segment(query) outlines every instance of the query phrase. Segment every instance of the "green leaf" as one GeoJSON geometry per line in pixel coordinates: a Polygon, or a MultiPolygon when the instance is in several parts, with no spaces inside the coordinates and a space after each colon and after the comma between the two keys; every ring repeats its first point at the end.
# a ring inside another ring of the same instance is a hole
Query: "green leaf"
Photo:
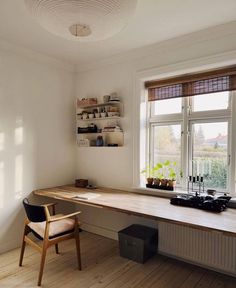
{"type": "Polygon", "coordinates": [[[170,161],[168,160],[167,160],[163,163],[165,166],[169,166],[170,165],[170,161]]]}

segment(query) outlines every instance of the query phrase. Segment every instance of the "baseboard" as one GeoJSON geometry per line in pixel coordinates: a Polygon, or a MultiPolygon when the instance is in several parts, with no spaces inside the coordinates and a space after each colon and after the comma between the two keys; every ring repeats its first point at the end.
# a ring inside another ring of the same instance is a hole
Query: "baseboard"
{"type": "Polygon", "coordinates": [[[82,230],[89,232],[106,237],[114,240],[118,240],[118,236],[117,231],[112,230],[105,228],[104,227],[95,225],[88,223],[83,222],[81,225],[82,230]]]}
{"type": "Polygon", "coordinates": [[[179,257],[168,253],[163,252],[159,250],[158,253],[159,254],[173,259],[177,260],[194,265],[200,267],[216,272],[230,276],[235,277],[236,277],[236,274],[228,272],[224,270],[218,269],[211,266],[204,265],[204,264],[192,261],[188,259],[179,257]]]}
{"type": "Polygon", "coordinates": [[[19,242],[21,241],[15,240],[11,241],[7,241],[7,243],[0,243],[0,254],[2,254],[9,251],[20,247],[21,243],[19,242]]]}

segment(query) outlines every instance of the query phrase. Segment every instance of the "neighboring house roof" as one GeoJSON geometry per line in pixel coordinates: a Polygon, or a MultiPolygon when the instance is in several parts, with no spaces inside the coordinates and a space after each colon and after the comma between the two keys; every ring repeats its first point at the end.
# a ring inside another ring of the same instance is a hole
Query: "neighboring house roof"
{"type": "Polygon", "coordinates": [[[228,136],[229,135],[226,135],[218,134],[218,136],[214,138],[206,139],[206,141],[204,142],[211,144],[211,143],[215,144],[213,143],[223,144],[227,144],[228,136]]]}

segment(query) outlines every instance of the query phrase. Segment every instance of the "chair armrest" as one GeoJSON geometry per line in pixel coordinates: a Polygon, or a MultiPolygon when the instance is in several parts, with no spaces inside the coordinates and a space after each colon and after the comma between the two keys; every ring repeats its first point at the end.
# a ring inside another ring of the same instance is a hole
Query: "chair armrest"
{"type": "Polygon", "coordinates": [[[64,219],[69,218],[75,216],[76,216],[82,212],[80,211],[79,211],[69,214],[57,217],[49,218],[48,221],[49,223],[52,222],[58,221],[64,219]]]}
{"type": "Polygon", "coordinates": [[[41,206],[45,206],[49,207],[57,205],[59,203],[50,203],[48,204],[44,204],[41,206]]]}
{"type": "Polygon", "coordinates": [[[50,203],[46,204],[40,205],[44,207],[45,211],[47,216],[46,216],[49,220],[50,216],[50,210],[53,216],[54,215],[56,214],[55,206],[58,204],[56,203],[50,203]],[[51,210],[48,209],[51,208],[51,210]]]}

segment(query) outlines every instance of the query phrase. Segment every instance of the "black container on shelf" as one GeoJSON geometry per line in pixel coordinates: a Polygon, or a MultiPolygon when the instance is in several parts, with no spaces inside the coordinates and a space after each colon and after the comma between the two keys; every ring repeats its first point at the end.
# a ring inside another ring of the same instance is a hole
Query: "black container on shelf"
{"type": "Polygon", "coordinates": [[[137,224],[134,224],[118,232],[119,242],[120,256],[124,257],[139,263],[143,263],[151,257],[157,253],[158,245],[158,233],[157,229],[137,224]]]}
{"type": "Polygon", "coordinates": [[[77,132],[78,134],[89,133],[97,133],[98,131],[98,129],[96,125],[92,125],[94,126],[82,127],[78,127],[77,132]]]}

